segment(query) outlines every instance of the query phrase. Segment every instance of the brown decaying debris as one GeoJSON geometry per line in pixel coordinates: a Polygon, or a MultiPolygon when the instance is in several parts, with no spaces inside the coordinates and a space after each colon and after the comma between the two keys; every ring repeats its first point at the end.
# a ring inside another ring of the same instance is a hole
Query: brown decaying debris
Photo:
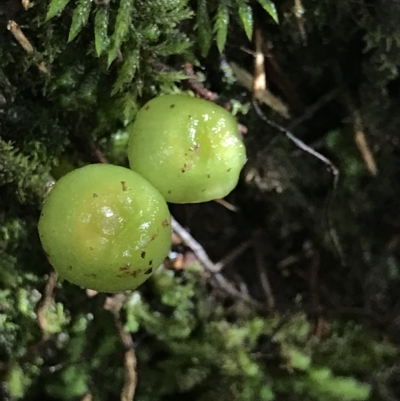
{"type": "Polygon", "coordinates": [[[252,89],[253,95],[256,99],[261,99],[263,92],[267,89],[265,70],[265,60],[263,50],[263,37],[260,29],[255,27],[254,34],[254,44],[255,48],[254,65],[254,72],[252,89]]]}
{"type": "Polygon", "coordinates": [[[32,6],[30,2],[30,0],[22,0],[21,2],[24,9],[26,11],[32,6]]]}
{"type": "Polygon", "coordinates": [[[54,290],[56,286],[58,276],[55,270],[50,272],[49,277],[46,283],[45,288],[40,301],[38,304],[36,314],[38,323],[43,333],[43,338],[44,340],[49,337],[48,328],[48,322],[46,316],[46,309],[50,304],[54,302],[54,290]]]}
{"type": "Polygon", "coordinates": [[[305,45],[307,42],[307,36],[305,28],[305,24],[304,13],[305,11],[301,0],[294,0],[294,5],[293,10],[294,8],[294,14],[297,20],[299,31],[305,45]]]}
{"type": "Polygon", "coordinates": [[[372,176],[376,176],[378,174],[378,170],[373,153],[371,150],[365,135],[362,122],[361,117],[358,111],[354,111],[354,136],[355,142],[358,148],[367,170],[372,176]]]}
{"type": "Polygon", "coordinates": [[[343,95],[342,97],[345,105],[349,113],[352,117],[352,121],[354,136],[354,140],[362,158],[367,170],[372,176],[376,176],[378,174],[378,170],[376,162],[373,153],[365,135],[362,118],[349,90],[346,89],[342,75],[338,67],[335,65],[335,71],[338,82],[340,83],[343,89],[343,95]]]}
{"type": "Polygon", "coordinates": [[[86,393],[88,394],[85,394],[81,400],[82,401],[92,401],[93,399],[93,397],[91,393],[86,393]]]}

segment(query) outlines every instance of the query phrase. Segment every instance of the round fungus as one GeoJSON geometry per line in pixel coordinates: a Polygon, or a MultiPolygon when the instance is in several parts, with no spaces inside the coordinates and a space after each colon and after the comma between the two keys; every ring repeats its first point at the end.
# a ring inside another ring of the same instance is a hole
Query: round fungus
{"type": "Polygon", "coordinates": [[[94,290],[105,292],[116,292],[134,289],[148,279],[169,253],[171,238],[171,218],[165,199],[147,180],[132,170],[119,166],[100,164],[95,164],[79,168],[63,176],[53,187],[45,198],[38,227],[41,242],[49,261],[60,276],[77,285],[94,290]]]}

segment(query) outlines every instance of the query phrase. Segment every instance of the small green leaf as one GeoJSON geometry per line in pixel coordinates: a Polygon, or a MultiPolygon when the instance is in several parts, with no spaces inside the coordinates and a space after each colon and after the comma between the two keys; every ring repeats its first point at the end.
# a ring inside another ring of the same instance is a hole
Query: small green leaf
{"type": "Polygon", "coordinates": [[[46,17],[46,21],[50,20],[52,18],[61,12],[66,6],[70,1],[71,0],[52,0],[49,6],[48,11],[46,17]]]}
{"type": "Polygon", "coordinates": [[[370,385],[360,382],[354,378],[350,377],[339,377],[333,375],[329,368],[323,367],[313,367],[308,370],[308,376],[305,380],[310,391],[318,398],[340,399],[350,401],[365,401],[370,398],[371,390],[370,385]]]}
{"type": "Polygon", "coordinates": [[[186,38],[180,38],[177,34],[172,37],[164,41],[158,46],[154,46],[153,48],[159,55],[163,56],[167,56],[173,54],[183,54],[187,49],[191,47],[192,43],[186,38]]]}
{"type": "Polygon", "coordinates": [[[218,49],[222,54],[226,42],[229,23],[229,11],[227,5],[221,2],[218,8],[215,23],[214,29],[216,33],[216,40],[218,49]]]}
{"type": "Polygon", "coordinates": [[[108,8],[101,8],[96,12],[94,26],[95,46],[96,52],[99,57],[107,47],[109,43],[108,32],[109,17],[108,8]]]}
{"type": "Polygon", "coordinates": [[[132,12],[133,8],[134,0],[121,0],[120,3],[116,19],[114,32],[112,36],[111,43],[111,48],[108,53],[108,65],[110,65],[115,59],[119,50],[121,45],[123,44],[127,37],[131,23],[132,12]]]}
{"type": "Polygon", "coordinates": [[[14,399],[22,398],[25,394],[26,380],[24,374],[24,372],[21,367],[17,362],[13,362],[9,369],[7,381],[7,389],[10,394],[10,396],[14,399]]]}
{"type": "Polygon", "coordinates": [[[89,17],[92,5],[92,0],[78,0],[77,6],[74,11],[71,25],[69,33],[68,42],[70,42],[75,39],[83,27],[87,24],[89,17]]]}
{"type": "Polygon", "coordinates": [[[137,69],[139,65],[139,51],[131,51],[124,61],[118,74],[118,78],[113,87],[111,94],[113,96],[119,92],[122,91],[125,85],[130,83],[134,77],[137,69]]]}
{"type": "Polygon", "coordinates": [[[204,58],[207,55],[210,49],[212,41],[212,28],[210,19],[209,14],[207,8],[207,4],[206,0],[198,0],[197,17],[197,28],[199,39],[201,53],[204,58]]]}
{"type": "Polygon", "coordinates": [[[279,19],[276,7],[274,3],[270,0],[258,0],[258,1],[260,4],[269,15],[273,18],[276,23],[279,23],[279,19]]]}
{"type": "Polygon", "coordinates": [[[253,17],[252,8],[246,3],[242,1],[238,0],[237,0],[238,10],[239,16],[245,31],[246,35],[250,41],[252,39],[253,31],[253,17]]]}
{"type": "Polygon", "coordinates": [[[72,399],[76,397],[82,398],[82,397],[88,390],[88,386],[89,378],[88,371],[85,366],[73,365],[65,368],[62,373],[62,378],[66,389],[64,397],[67,398],[72,399]]]}
{"type": "Polygon", "coordinates": [[[286,346],[287,349],[283,349],[284,354],[288,360],[292,368],[298,369],[304,371],[308,369],[310,367],[311,363],[311,358],[307,355],[294,347],[286,346]]]}

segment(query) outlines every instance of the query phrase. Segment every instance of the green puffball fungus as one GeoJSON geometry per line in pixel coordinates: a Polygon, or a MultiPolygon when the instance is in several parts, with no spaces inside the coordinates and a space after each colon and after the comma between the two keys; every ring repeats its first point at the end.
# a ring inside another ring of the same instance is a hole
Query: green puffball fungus
{"type": "Polygon", "coordinates": [[[163,261],[170,249],[171,233],[171,217],[166,202],[160,193],[140,175],[129,169],[115,165],[95,164],[79,168],[67,174],[57,181],[45,198],[38,226],[41,243],[49,261],[60,276],[73,283],[85,288],[103,292],[117,292],[135,289],[150,277],[154,271],[163,261]]]}
{"type": "Polygon", "coordinates": [[[240,135],[236,119],[225,109],[211,102],[182,94],[157,96],[141,108],[134,122],[127,127],[130,135],[128,153],[130,168],[143,176],[157,188],[169,203],[193,203],[204,202],[225,197],[234,189],[238,182],[240,173],[246,161],[246,150],[240,135]]]}

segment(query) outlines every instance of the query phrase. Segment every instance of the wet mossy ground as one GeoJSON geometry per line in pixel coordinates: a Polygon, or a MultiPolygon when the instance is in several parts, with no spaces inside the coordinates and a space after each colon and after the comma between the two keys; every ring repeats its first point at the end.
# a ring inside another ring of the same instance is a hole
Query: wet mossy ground
{"type": "Polygon", "coordinates": [[[277,2],[279,24],[260,6],[269,2],[221,0],[214,2],[176,0],[138,1],[51,1],[52,18],[47,19],[50,3],[10,0],[0,4],[0,368],[2,400],[113,401],[134,388],[130,369],[134,348],[137,360],[136,401],[207,400],[396,400],[400,398],[398,353],[400,344],[399,273],[400,81],[400,31],[397,24],[400,9],[395,1],[302,0],[303,14],[295,14],[293,1],[277,2]],[[106,161],[127,167],[125,128],[146,101],[161,93],[174,93],[182,90],[213,99],[234,112],[242,127],[249,157],[238,186],[226,199],[236,210],[216,202],[193,205],[170,205],[174,216],[206,250],[213,262],[226,261],[219,277],[211,276],[196,260],[190,247],[175,238],[170,257],[154,277],[132,294],[93,294],[55,277],[40,246],[36,227],[47,182],[87,163],[106,161]],[[290,118],[263,103],[257,103],[267,117],[328,158],[340,171],[337,188],[328,165],[301,149],[281,132],[260,118],[240,72],[253,73],[255,44],[245,34],[252,24],[263,36],[267,89],[287,107],[290,118]],[[218,20],[219,45],[226,25],[227,38],[222,54],[213,41],[213,23],[218,20]],[[228,9],[229,23],[220,16],[228,9]]]}

